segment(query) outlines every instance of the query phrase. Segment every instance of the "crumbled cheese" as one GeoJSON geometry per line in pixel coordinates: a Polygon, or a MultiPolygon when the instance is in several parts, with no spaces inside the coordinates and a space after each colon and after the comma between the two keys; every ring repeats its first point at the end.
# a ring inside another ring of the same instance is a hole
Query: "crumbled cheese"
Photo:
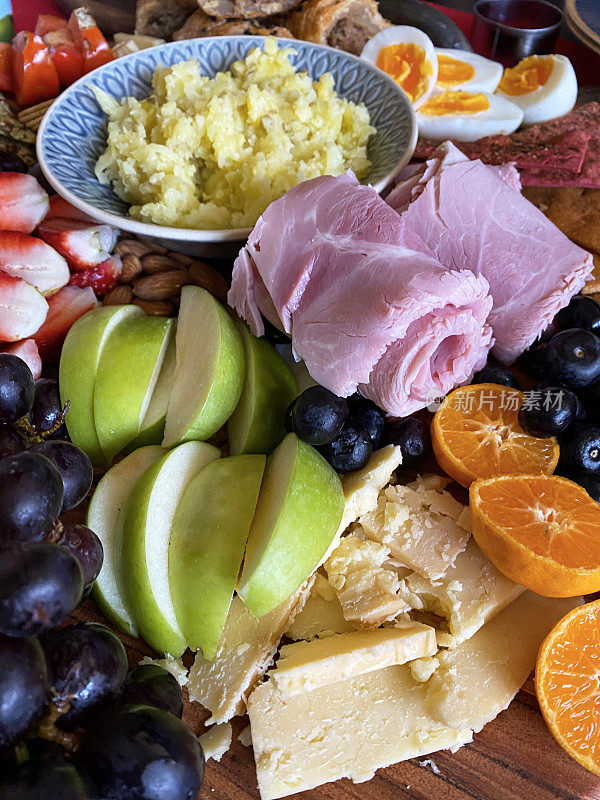
{"type": "Polygon", "coordinates": [[[342,538],[337,548],[324,564],[330,583],[337,595],[346,620],[359,627],[377,627],[409,610],[410,606],[399,594],[401,583],[397,575],[392,571],[383,567],[384,562],[389,558],[389,548],[375,542],[365,541],[351,534],[342,538]]]}
{"type": "Polygon", "coordinates": [[[252,741],[251,728],[248,724],[240,733],[238,736],[238,739],[242,745],[242,746],[247,747],[252,747],[252,741]]]}
{"type": "Polygon", "coordinates": [[[174,658],[168,655],[162,659],[153,659],[147,656],[146,656],[140,661],[140,665],[153,664],[161,667],[172,674],[176,679],[180,686],[185,686],[188,682],[189,678],[187,669],[180,658],[174,658]]]}
{"type": "Polygon", "coordinates": [[[414,680],[421,682],[425,682],[428,681],[439,666],[439,659],[433,656],[431,657],[425,657],[414,660],[410,663],[411,674],[414,680]]]}
{"type": "Polygon", "coordinates": [[[285,632],[287,637],[296,641],[301,640],[310,640],[347,632],[353,630],[352,626],[345,618],[339,601],[335,592],[323,574],[316,573],[313,587],[304,606],[289,625],[285,632]]]}
{"type": "Polygon", "coordinates": [[[417,762],[421,767],[426,768],[430,768],[432,772],[436,775],[440,775],[441,771],[437,765],[433,760],[429,759],[425,759],[417,762]]]}
{"type": "Polygon", "coordinates": [[[228,751],[231,746],[233,733],[231,723],[221,723],[213,726],[198,738],[204,754],[205,760],[212,759],[219,762],[224,754],[228,751]]]}

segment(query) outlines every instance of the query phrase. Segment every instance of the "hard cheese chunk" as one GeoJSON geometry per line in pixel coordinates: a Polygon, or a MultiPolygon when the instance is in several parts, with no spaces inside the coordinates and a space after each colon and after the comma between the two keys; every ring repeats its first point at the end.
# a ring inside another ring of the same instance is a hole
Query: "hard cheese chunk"
{"type": "Polygon", "coordinates": [[[233,733],[231,724],[227,723],[214,725],[198,738],[206,760],[212,759],[219,762],[224,754],[228,751],[231,746],[233,733]]]}
{"type": "Polygon", "coordinates": [[[426,685],[412,680],[409,665],[393,666],[287,698],[271,679],[257,688],[249,698],[248,706],[261,800],[273,800],[346,777],[358,782],[369,780],[380,767],[447,748],[456,748],[473,739],[470,729],[455,730],[433,718],[429,712],[426,685]]]}
{"type": "Polygon", "coordinates": [[[287,637],[296,641],[303,640],[307,641],[353,630],[352,625],[345,619],[340,603],[334,590],[323,575],[316,573],[314,583],[309,596],[302,610],[298,613],[285,631],[287,637]]]}
{"type": "Polygon", "coordinates": [[[280,639],[293,616],[302,606],[308,596],[313,580],[309,579],[299,590],[279,607],[259,619],[252,616],[237,595],[233,598],[220,644],[214,659],[208,662],[199,652],[190,671],[188,687],[190,700],[199,702],[213,714],[206,724],[224,722],[245,712],[245,699],[260,677],[269,667],[275,655],[280,639]]]}
{"type": "Polygon", "coordinates": [[[444,480],[433,481],[427,477],[405,486],[389,486],[381,492],[375,509],[360,517],[359,522],[366,537],[389,547],[391,555],[426,579],[433,580],[442,578],[461,552],[463,552],[469,538],[469,531],[462,527],[464,506],[443,490],[444,480]]]}
{"type": "Polygon", "coordinates": [[[417,623],[409,623],[402,627],[350,632],[308,642],[299,642],[281,647],[276,669],[271,674],[271,678],[281,693],[290,696],[308,691],[340,681],[344,681],[360,675],[390,666],[403,664],[411,660],[434,655],[438,649],[434,628],[417,623]]]}
{"type": "Polygon", "coordinates": [[[480,551],[475,541],[471,539],[441,580],[431,582],[414,572],[406,580],[407,588],[420,599],[425,609],[446,619],[452,639],[451,644],[456,645],[470,638],[485,624],[523,592],[524,588],[514,583],[499,572],[480,551]]]}
{"type": "Polygon", "coordinates": [[[435,718],[451,727],[468,727],[477,732],[509,705],[535,665],[536,656],[542,641],[557,621],[581,602],[581,598],[554,599],[542,597],[526,591],[483,627],[470,639],[453,650],[441,651],[438,655],[439,666],[429,680],[427,700],[431,713],[435,718]]]}
{"type": "Polygon", "coordinates": [[[352,534],[342,538],[338,546],[324,565],[329,582],[336,592],[346,620],[357,627],[377,627],[409,610],[410,606],[399,594],[401,582],[396,572],[383,566],[389,555],[388,548],[378,543],[361,539],[352,534]]]}

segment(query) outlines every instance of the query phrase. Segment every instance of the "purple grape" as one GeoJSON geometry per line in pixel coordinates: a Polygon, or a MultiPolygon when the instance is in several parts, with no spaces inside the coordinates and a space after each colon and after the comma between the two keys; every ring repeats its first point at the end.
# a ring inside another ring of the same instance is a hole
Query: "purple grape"
{"type": "Polygon", "coordinates": [[[14,355],[6,353],[0,353],[0,422],[7,423],[12,423],[28,414],[33,402],[34,394],[34,384],[32,372],[23,360],[14,355]]]}
{"type": "Polygon", "coordinates": [[[0,541],[9,542],[29,542],[41,539],[60,514],[63,502],[63,483],[57,469],[49,459],[37,453],[26,452],[0,460],[0,541]]]}
{"type": "MultiPolygon", "coordinates": [[[[29,416],[30,422],[37,432],[42,434],[52,429],[61,418],[63,411],[60,398],[58,380],[49,378],[42,378],[35,382],[35,394],[33,404],[29,416]]],[[[66,436],[66,427],[63,423],[52,435],[56,436],[66,436]]]]}
{"type": "Polygon", "coordinates": [[[52,535],[51,540],[69,550],[78,559],[83,574],[84,592],[93,584],[100,571],[103,561],[103,549],[101,541],[93,531],[81,524],[69,522],[62,522],[58,529],[62,527],[57,536],[52,535]]]}
{"type": "Polygon", "coordinates": [[[32,445],[29,451],[43,455],[52,462],[60,474],[63,485],[63,498],[61,514],[75,507],[84,499],[92,485],[93,477],[93,468],[89,457],[72,443],[58,440],[47,440],[32,445]]]}
{"type": "Polygon", "coordinates": [[[23,735],[41,718],[49,696],[49,688],[47,668],[43,652],[38,641],[32,638],[15,639],[0,634],[0,750],[14,742],[23,735]]]}
{"type": "Polygon", "coordinates": [[[121,705],[129,704],[134,705],[148,705],[162,709],[180,718],[183,712],[183,697],[181,688],[173,675],[157,664],[144,664],[132,669],[128,672],[124,688],[119,701],[121,705]]]}
{"type": "Polygon", "coordinates": [[[28,445],[22,435],[16,429],[9,425],[5,424],[0,424],[0,459],[15,455],[25,451],[28,445]]]}
{"type": "Polygon", "coordinates": [[[5,800],[90,800],[91,794],[74,762],[61,756],[52,761],[44,758],[28,760],[16,769],[13,773],[0,783],[0,796],[5,800]]]}

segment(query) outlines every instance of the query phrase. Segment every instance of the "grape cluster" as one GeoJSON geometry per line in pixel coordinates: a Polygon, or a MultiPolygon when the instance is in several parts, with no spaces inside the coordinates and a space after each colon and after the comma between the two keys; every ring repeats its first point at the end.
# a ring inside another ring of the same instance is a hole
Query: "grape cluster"
{"type": "Polygon", "coordinates": [[[195,800],[203,778],[204,758],[197,739],[181,720],[183,701],[180,687],[172,675],[154,664],[127,671],[127,657],[121,641],[107,626],[89,622],[61,626],[91,588],[102,566],[103,552],[99,538],[84,525],[58,519],[61,514],[77,506],[89,492],[94,475],[87,455],[65,439],[64,416],[56,380],[47,377],[36,382],[25,362],[11,354],[0,354],[0,797],[4,800],[145,800],[195,800]]]}

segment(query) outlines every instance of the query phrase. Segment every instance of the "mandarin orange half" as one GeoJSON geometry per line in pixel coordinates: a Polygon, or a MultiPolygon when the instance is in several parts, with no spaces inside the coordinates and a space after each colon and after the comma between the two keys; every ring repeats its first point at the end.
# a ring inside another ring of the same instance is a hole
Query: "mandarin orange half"
{"type": "Polygon", "coordinates": [[[600,776],[600,600],[574,608],[556,625],[543,642],[538,655],[535,676],[536,691],[544,719],[557,742],[583,766],[595,774],[600,776]]]}
{"type": "Polygon", "coordinates": [[[582,487],[560,476],[538,474],[505,476],[474,482],[470,488],[470,516],[472,532],[480,548],[502,573],[517,583],[541,595],[549,597],[570,597],[600,591],[600,506],[582,487]]]}
{"type": "Polygon", "coordinates": [[[518,421],[518,411],[525,398],[523,393],[510,387],[493,384],[479,384],[458,388],[447,396],[435,414],[431,429],[434,454],[438,463],[451,478],[468,488],[474,480],[509,474],[552,473],[558,463],[559,447],[555,438],[542,439],[531,436],[524,432],[518,421]]]}

